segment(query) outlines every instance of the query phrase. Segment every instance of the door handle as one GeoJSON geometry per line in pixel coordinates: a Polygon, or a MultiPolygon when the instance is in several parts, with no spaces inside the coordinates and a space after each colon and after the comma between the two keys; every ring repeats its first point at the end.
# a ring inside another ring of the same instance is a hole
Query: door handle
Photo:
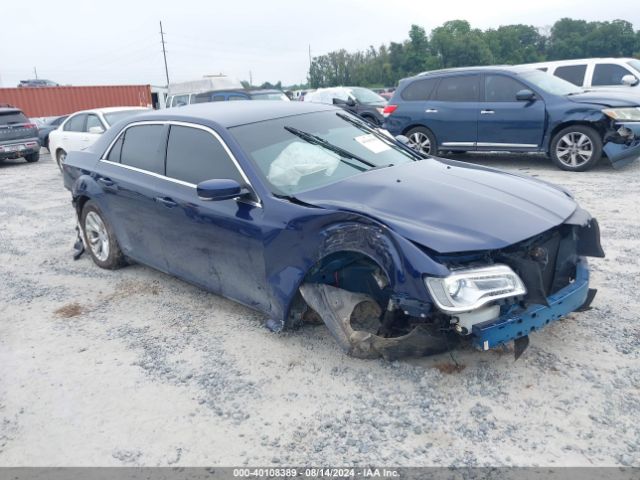
{"type": "Polygon", "coordinates": [[[425,112],[428,113],[438,113],[438,110],[436,109],[426,109],[425,112]]]}
{"type": "Polygon", "coordinates": [[[117,189],[117,184],[110,179],[108,178],[99,178],[98,177],[97,182],[103,186],[105,190],[112,191],[118,190],[117,189]]]}
{"type": "Polygon", "coordinates": [[[496,112],[493,110],[481,110],[480,113],[483,114],[493,114],[496,112]]]}
{"type": "Polygon", "coordinates": [[[172,208],[178,205],[174,200],[169,197],[155,197],[154,200],[155,201],[162,204],[168,208],[172,208]]]}

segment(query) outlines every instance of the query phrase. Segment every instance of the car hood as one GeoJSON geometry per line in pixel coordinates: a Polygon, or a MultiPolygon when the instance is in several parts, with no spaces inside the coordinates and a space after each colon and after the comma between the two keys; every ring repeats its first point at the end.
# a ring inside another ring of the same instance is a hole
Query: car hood
{"type": "Polygon", "coordinates": [[[575,211],[577,205],[566,192],[552,185],[530,178],[482,167],[444,160],[428,159],[401,165],[374,170],[353,176],[330,185],[295,195],[298,200],[323,208],[355,212],[374,218],[409,240],[441,253],[499,249],[526,239],[559,225],[575,211]]]}
{"type": "Polygon", "coordinates": [[[640,98],[628,93],[623,93],[604,91],[586,91],[583,93],[568,95],[567,98],[571,101],[579,103],[597,104],[608,107],[631,107],[640,105],[640,98]]]}

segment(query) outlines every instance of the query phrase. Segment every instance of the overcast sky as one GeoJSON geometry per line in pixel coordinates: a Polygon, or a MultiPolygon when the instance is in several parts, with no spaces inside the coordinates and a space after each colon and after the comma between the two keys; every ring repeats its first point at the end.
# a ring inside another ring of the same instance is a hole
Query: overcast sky
{"type": "Polygon", "coordinates": [[[448,20],[465,18],[475,27],[483,29],[507,24],[522,23],[544,27],[565,16],[590,20],[611,20],[621,17],[640,29],[640,7],[637,1],[609,2],[598,0],[536,0],[520,3],[520,9],[512,1],[470,0],[431,2],[416,0],[324,0],[317,2],[306,0],[174,1],[114,0],[101,1],[31,0],[2,2],[0,18],[0,86],[14,87],[20,79],[34,78],[34,66],[40,78],[50,79],[62,84],[84,85],[101,84],[166,84],[158,23],[162,19],[166,35],[169,74],[171,82],[197,79],[206,74],[224,73],[247,81],[251,70],[254,84],[280,80],[285,84],[305,82],[308,66],[308,45],[313,56],[343,48],[351,51],[407,38],[410,25],[416,22],[428,31],[448,20]]]}

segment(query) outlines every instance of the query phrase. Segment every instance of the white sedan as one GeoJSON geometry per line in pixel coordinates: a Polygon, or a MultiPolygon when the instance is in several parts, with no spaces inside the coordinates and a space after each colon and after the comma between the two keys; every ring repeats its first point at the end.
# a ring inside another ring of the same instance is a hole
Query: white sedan
{"type": "Polygon", "coordinates": [[[68,152],[83,150],[93,144],[106,130],[119,121],[147,110],[143,107],[109,107],[76,112],[68,117],[58,128],[49,134],[49,150],[56,161],[60,169],[68,152]]]}

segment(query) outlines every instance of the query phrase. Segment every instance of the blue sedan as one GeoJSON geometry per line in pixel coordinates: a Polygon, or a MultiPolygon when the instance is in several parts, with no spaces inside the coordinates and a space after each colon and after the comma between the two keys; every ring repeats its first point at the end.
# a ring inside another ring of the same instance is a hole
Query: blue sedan
{"type": "Polygon", "coordinates": [[[86,151],[69,153],[63,166],[64,184],[70,191],[79,223],[78,256],[85,246],[97,266],[112,269],[134,262],[142,263],[263,312],[272,331],[295,327],[319,315],[346,352],[359,357],[393,358],[442,352],[463,338],[484,351],[514,340],[518,354],[528,345],[528,334],[573,311],[588,307],[596,291],[589,288],[587,256],[602,257],[598,224],[564,189],[531,178],[441,159],[424,157],[355,116],[333,106],[293,102],[246,102],[204,104],[137,115],[114,126],[86,151]]]}

